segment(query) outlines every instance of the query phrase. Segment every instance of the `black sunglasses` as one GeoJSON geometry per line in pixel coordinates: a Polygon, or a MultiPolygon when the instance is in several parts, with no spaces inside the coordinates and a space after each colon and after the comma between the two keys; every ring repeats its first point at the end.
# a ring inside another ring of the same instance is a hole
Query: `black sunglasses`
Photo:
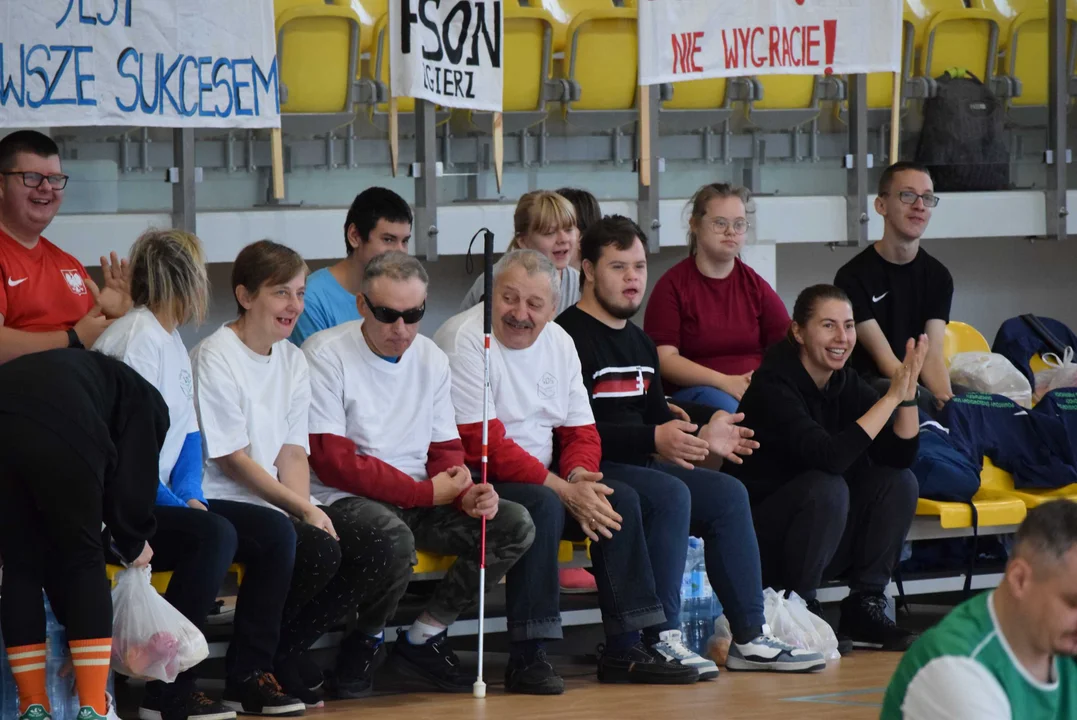
{"type": "Polygon", "coordinates": [[[401,311],[395,309],[382,306],[375,306],[368,297],[363,293],[364,302],[370,310],[375,320],[381,323],[388,324],[392,324],[402,318],[405,324],[411,325],[420,322],[424,315],[426,309],[425,300],[420,307],[401,311]]]}

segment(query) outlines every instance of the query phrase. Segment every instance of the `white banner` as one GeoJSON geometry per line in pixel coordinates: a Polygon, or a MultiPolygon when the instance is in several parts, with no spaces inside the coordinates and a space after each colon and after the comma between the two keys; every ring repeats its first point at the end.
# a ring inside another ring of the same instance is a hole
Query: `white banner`
{"type": "Polygon", "coordinates": [[[441,106],[498,112],[502,110],[503,82],[503,23],[502,0],[390,0],[391,93],[395,97],[409,97],[429,100],[441,106]]]}
{"type": "Polygon", "coordinates": [[[275,46],[273,4],[268,0],[0,0],[0,127],[99,126],[208,127],[280,127],[279,78],[275,46]]]}
{"type": "Polygon", "coordinates": [[[899,70],[901,60],[902,0],[639,0],[639,66],[641,86],[693,79],[777,74],[849,74],[899,70]]]}

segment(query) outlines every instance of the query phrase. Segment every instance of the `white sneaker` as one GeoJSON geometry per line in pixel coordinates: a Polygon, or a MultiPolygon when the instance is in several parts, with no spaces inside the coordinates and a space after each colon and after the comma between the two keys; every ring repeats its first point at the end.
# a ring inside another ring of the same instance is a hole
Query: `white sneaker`
{"type": "Polygon", "coordinates": [[[819,671],[826,668],[826,661],[822,654],[797,648],[787,644],[772,635],[768,626],[763,625],[763,634],[746,644],[731,643],[726,663],[727,670],[789,672],[803,673],[819,671]]]}
{"type": "Polygon", "coordinates": [[[653,651],[672,664],[695,668],[699,672],[699,680],[709,680],[719,676],[719,668],[714,662],[697,654],[684,645],[681,630],[668,630],[660,633],[658,642],[650,647],[653,651]]]}
{"type": "Polygon", "coordinates": [[[115,702],[112,696],[106,693],[106,702],[107,708],[105,716],[98,715],[92,707],[86,706],[81,707],[76,717],[76,720],[120,720],[115,708],[115,702]]]}

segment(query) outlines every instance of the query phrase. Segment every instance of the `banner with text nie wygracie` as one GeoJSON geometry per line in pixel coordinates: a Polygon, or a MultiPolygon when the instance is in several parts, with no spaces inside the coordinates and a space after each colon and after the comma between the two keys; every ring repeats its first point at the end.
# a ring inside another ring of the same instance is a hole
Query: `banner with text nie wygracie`
{"type": "Polygon", "coordinates": [[[264,128],[281,126],[272,1],[261,0],[0,0],[0,127],[97,126],[210,127],[264,128]]]}
{"type": "Polygon", "coordinates": [[[852,74],[900,70],[903,0],[639,0],[639,53],[640,85],[648,85],[694,79],[775,74],[852,74]]]}
{"type": "Polygon", "coordinates": [[[500,112],[502,108],[503,84],[503,23],[502,0],[390,0],[391,92],[393,96],[426,99],[444,107],[500,112]]]}

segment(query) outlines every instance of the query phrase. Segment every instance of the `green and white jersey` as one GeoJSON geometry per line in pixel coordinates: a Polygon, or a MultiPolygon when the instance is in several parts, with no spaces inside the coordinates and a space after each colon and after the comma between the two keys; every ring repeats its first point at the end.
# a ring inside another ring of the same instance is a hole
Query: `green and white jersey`
{"type": "Polygon", "coordinates": [[[1018,662],[998,625],[991,592],[972,598],[956,608],[939,624],[927,632],[908,650],[895,672],[885,696],[881,720],[1051,720],[1077,717],[1077,659],[1070,657],[1055,658],[1051,683],[1040,683],[1018,662]]]}

